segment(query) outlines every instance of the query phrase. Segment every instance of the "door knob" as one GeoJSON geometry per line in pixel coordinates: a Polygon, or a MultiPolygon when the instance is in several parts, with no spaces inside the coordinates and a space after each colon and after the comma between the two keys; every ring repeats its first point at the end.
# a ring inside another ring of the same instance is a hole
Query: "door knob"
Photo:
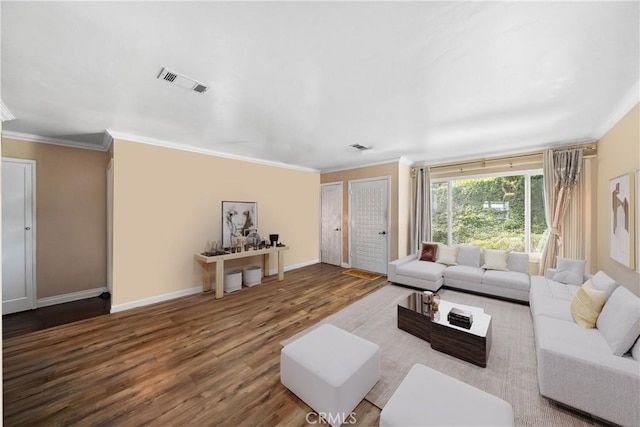
{"type": "Polygon", "coordinates": [[[381,235],[386,235],[386,231],[382,231],[377,234],[381,235]]]}

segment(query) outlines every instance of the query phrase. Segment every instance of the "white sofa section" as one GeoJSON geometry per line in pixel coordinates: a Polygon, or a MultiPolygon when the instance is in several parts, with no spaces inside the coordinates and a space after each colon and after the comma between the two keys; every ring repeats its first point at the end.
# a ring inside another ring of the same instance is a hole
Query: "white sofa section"
{"type": "Polygon", "coordinates": [[[529,258],[527,253],[510,252],[507,259],[508,271],[488,270],[481,267],[484,263],[481,247],[470,245],[460,245],[456,260],[458,265],[449,266],[429,261],[420,261],[418,253],[410,255],[389,263],[388,272],[388,279],[392,282],[432,291],[438,291],[442,286],[521,301],[529,301],[530,278],[528,273],[529,267],[529,258]]]}
{"type": "MultiPolygon", "coordinates": [[[[530,309],[532,314],[536,347],[537,367],[540,392],[543,396],[589,413],[599,418],[624,426],[640,426],[640,361],[627,354],[620,356],[615,355],[603,331],[600,319],[610,301],[623,300],[627,304],[636,305],[640,312],[640,300],[622,285],[611,290],[611,295],[598,319],[598,327],[589,329],[579,326],[574,320],[570,308],[572,299],[580,287],[576,285],[567,285],[553,280],[555,270],[548,270],[545,276],[531,276],[530,309]]],[[[606,274],[600,272],[595,276],[591,277],[592,281],[613,282],[606,274]]],[[[621,324],[618,329],[630,329],[621,324]]],[[[640,349],[640,342],[636,342],[635,348],[640,349]]],[[[640,358],[639,350],[635,358],[640,358]]]]}

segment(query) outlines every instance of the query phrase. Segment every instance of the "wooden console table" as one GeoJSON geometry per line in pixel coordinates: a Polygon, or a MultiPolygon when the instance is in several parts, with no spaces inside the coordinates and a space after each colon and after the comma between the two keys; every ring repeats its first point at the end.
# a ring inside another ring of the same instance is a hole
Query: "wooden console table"
{"type": "Polygon", "coordinates": [[[263,277],[269,276],[269,264],[270,254],[277,253],[278,259],[278,281],[284,280],[284,256],[283,251],[288,250],[288,246],[274,247],[263,249],[245,251],[214,256],[205,256],[201,254],[195,254],[195,259],[203,266],[203,291],[207,292],[211,291],[211,272],[210,265],[216,263],[216,272],[215,281],[216,285],[215,294],[215,298],[219,299],[223,297],[224,293],[223,280],[224,282],[224,261],[229,260],[263,255],[263,277]]]}

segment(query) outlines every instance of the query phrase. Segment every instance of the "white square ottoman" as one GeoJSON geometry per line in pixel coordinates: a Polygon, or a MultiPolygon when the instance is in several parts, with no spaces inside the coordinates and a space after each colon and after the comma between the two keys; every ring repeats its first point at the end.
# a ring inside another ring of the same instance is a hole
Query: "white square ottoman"
{"type": "Polygon", "coordinates": [[[281,382],[327,421],[331,425],[335,427],[349,419],[352,411],[377,382],[380,377],[380,361],[379,346],[364,339],[329,324],[325,324],[285,346],[281,352],[281,382]]]}
{"type": "Polygon", "coordinates": [[[514,421],[512,408],[510,404],[488,393],[420,364],[415,364],[380,413],[380,426],[386,427],[399,426],[512,426],[514,421]]]}

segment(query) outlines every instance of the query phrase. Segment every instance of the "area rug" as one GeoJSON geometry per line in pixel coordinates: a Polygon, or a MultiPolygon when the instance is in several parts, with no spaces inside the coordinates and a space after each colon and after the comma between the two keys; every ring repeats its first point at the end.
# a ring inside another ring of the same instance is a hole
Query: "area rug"
{"type": "Polygon", "coordinates": [[[369,280],[374,280],[379,278],[382,276],[379,274],[365,271],[356,269],[348,269],[344,271],[343,270],[342,274],[348,275],[359,278],[369,280]]]}
{"type": "Polygon", "coordinates": [[[397,328],[397,303],[413,291],[399,286],[388,285],[285,341],[284,345],[325,323],[331,324],[353,333],[379,345],[381,349],[381,379],[367,395],[365,399],[382,409],[414,363],[421,363],[503,399],[513,406],[516,426],[579,426],[600,425],[588,415],[569,410],[542,397],[538,391],[535,349],[531,317],[528,306],[449,290],[438,292],[444,300],[484,308],[485,312],[492,316],[492,344],[486,368],[482,368],[432,349],[428,343],[397,328]]]}

